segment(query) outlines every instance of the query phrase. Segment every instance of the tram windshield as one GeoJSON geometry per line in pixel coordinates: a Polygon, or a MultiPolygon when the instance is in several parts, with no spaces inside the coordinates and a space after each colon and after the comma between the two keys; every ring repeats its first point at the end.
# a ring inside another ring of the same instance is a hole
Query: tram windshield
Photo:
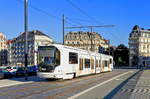
{"type": "Polygon", "coordinates": [[[50,69],[54,68],[59,65],[60,65],[60,52],[56,47],[52,46],[39,46],[38,51],[38,66],[42,67],[43,69],[43,67],[47,68],[48,67],[50,69]]]}

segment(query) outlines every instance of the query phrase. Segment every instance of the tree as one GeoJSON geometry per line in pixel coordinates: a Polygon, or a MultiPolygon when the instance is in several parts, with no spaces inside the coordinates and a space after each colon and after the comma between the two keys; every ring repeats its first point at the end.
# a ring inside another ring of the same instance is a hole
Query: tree
{"type": "Polygon", "coordinates": [[[118,45],[114,52],[114,60],[116,65],[119,66],[125,66],[129,65],[129,49],[123,44],[119,44],[121,45],[118,45]]]}

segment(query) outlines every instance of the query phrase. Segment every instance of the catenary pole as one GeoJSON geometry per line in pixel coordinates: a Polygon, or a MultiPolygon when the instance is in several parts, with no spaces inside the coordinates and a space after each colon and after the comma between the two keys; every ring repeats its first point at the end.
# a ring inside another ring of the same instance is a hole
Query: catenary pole
{"type": "Polygon", "coordinates": [[[111,51],[110,48],[110,40],[109,38],[108,43],[109,55],[112,53],[109,51],[111,51]]]}
{"type": "Polygon", "coordinates": [[[91,31],[90,35],[91,45],[91,51],[94,51],[93,47],[94,49],[93,44],[93,28],[91,26],[90,31],[91,29],[90,33],[91,31]]]}
{"type": "Polygon", "coordinates": [[[25,80],[28,80],[27,68],[28,66],[28,58],[27,60],[28,54],[28,0],[24,0],[24,21],[25,25],[24,23],[25,35],[25,80]]]}
{"type": "Polygon", "coordinates": [[[64,13],[62,16],[62,26],[63,32],[62,30],[63,34],[63,44],[64,46],[64,42],[65,30],[65,22],[64,13]]]}

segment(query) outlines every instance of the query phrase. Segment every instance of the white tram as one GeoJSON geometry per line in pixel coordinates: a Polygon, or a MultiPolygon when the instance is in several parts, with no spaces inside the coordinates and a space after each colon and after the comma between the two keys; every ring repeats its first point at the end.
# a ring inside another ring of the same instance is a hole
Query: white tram
{"type": "Polygon", "coordinates": [[[56,44],[50,44],[52,45],[44,46],[39,46],[38,51],[38,62],[39,70],[37,74],[40,78],[48,78],[67,79],[71,79],[75,77],[86,75],[99,73],[108,71],[112,71],[113,67],[113,57],[111,56],[98,53],[95,53],[72,47],[56,44]]]}

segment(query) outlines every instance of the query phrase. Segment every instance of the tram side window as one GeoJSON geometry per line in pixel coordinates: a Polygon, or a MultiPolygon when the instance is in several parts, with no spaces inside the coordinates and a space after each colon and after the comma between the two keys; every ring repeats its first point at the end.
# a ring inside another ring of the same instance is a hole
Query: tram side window
{"type": "Polygon", "coordinates": [[[96,60],[96,67],[98,67],[98,60],[96,60]]]}
{"type": "Polygon", "coordinates": [[[110,64],[112,64],[112,59],[110,57],[110,64]]]}
{"type": "Polygon", "coordinates": [[[99,60],[99,67],[101,67],[101,60],[99,60]]]}
{"type": "Polygon", "coordinates": [[[85,68],[90,68],[90,59],[85,59],[85,68]]]}
{"type": "Polygon", "coordinates": [[[69,55],[69,64],[78,64],[78,55],[79,54],[75,53],[70,52],[69,55]]]}
{"type": "Polygon", "coordinates": [[[105,61],[105,65],[103,66],[108,67],[108,63],[109,62],[105,61]]]}

